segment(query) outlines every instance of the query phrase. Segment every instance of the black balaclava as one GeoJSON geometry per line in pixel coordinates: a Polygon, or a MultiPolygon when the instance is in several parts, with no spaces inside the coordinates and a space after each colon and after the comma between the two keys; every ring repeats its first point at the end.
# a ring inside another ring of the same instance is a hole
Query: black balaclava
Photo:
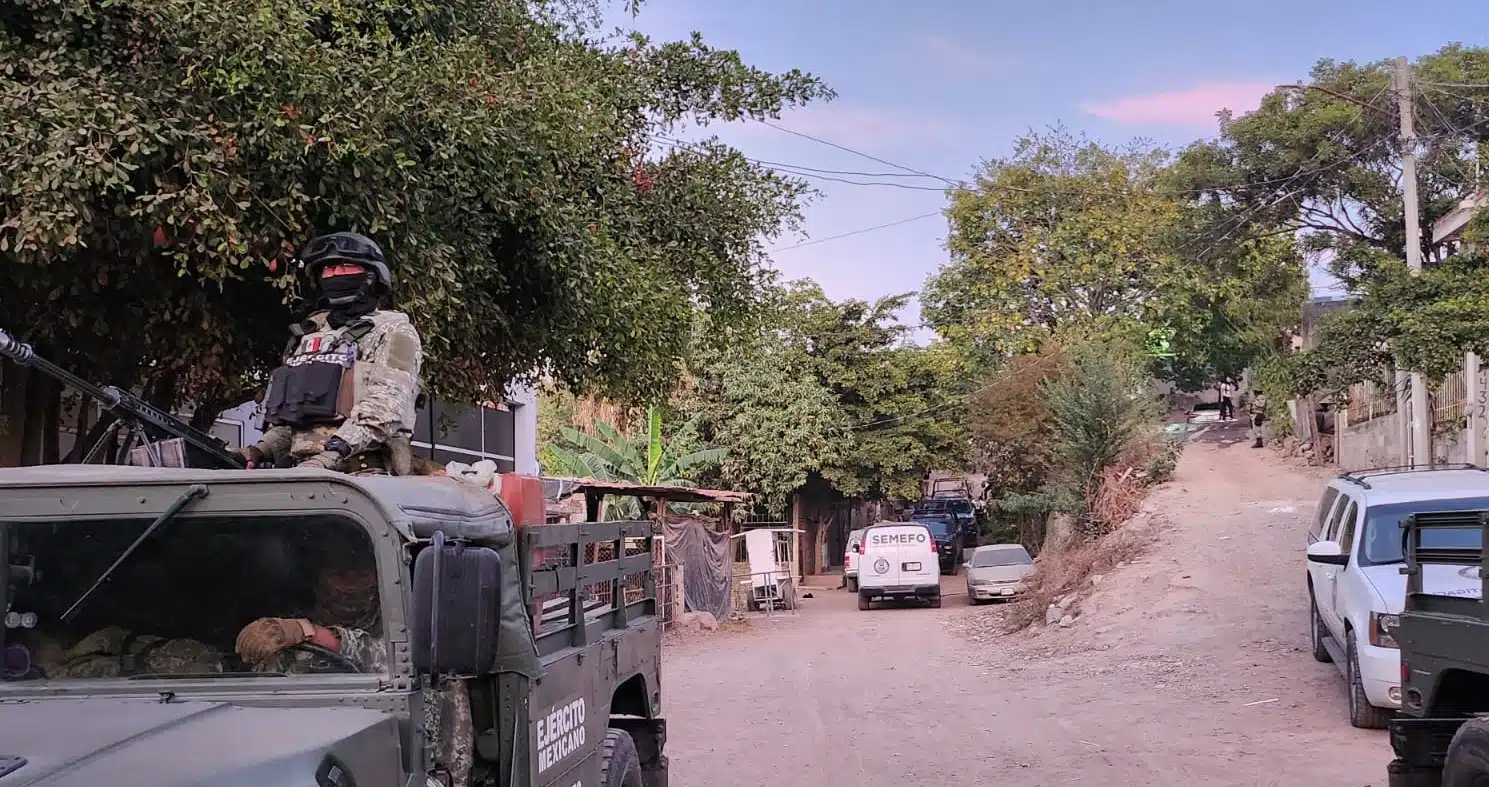
{"type": "Polygon", "coordinates": [[[326,277],[319,280],[322,307],[329,309],[328,324],[333,328],[339,328],[376,310],[377,300],[373,291],[374,273],[365,269],[360,273],[326,277]]]}

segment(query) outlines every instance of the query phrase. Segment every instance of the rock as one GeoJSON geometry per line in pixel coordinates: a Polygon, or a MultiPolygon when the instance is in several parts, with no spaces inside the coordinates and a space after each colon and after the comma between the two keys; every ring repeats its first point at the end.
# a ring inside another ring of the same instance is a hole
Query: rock
{"type": "Polygon", "coordinates": [[[1072,616],[1067,614],[1060,618],[1057,624],[1061,627],[1070,627],[1075,622],[1075,618],[1072,616]]]}
{"type": "Polygon", "coordinates": [[[1047,609],[1045,619],[1046,625],[1052,625],[1060,622],[1063,618],[1067,617],[1063,608],[1056,604],[1051,604],[1047,609]]]}
{"type": "Polygon", "coordinates": [[[1104,577],[1100,574],[1093,574],[1090,578],[1091,582],[1093,586],[1099,586],[1104,577]]]}
{"type": "Polygon", "coordinates": [[[711,613],[704,611],[682,613],[678,616],[676,622],[679,627],[689,630],[700,630],[715,631],[719,629],[719,624],[717,620],[711,613]]]}

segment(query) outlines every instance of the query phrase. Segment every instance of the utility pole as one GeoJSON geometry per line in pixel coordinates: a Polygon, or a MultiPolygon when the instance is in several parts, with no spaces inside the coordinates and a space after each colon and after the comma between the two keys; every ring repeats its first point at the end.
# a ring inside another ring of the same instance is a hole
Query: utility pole
{"type": "MultiPolygon", "coordinates": [[[[1398,100],[1402,149],[1404,213],[1406,236],[1405,249],[1408,266],[1412,275],[1418,275],[1423,267],[1416,159],[1416,139],[1414,131],[1414,108],[1411,87],[1411,72],[1408,58],[1403,57],[1396,59],[1393,81],[1398,100]]],[[[1428,466],[1433,464],[1429,399],[1424,377],[1420,372],[1414,371],[1409,374],[1410,400],[1410,413],[1398,407],[1398,412],[1408,426],[1407,454],[1409,458],[1405,464],[1416,466],[1428,466]]],[[[1397,391],[1403,390],[1401,384],[1404,373],[1397,371],[1397,391]]]]}

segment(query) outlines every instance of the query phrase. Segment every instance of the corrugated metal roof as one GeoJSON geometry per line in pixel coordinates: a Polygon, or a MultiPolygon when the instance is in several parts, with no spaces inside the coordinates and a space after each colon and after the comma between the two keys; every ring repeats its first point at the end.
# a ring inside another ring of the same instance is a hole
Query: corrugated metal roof
{"type": "Polygon", "coordinates": [[[593,491],[610,494],[619,494],[659,498],[674,502],[744,503],[749,501],[752,497],[749,493],[726,490],[716,490],[674,486],[652,486],[620,481],[602,481],[585,479],[576,487],[575,492],[584,492],[593,491]]]}

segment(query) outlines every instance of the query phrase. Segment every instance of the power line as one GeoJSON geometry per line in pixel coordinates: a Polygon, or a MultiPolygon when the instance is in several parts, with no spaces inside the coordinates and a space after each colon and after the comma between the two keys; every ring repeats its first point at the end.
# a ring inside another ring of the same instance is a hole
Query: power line
{"type": "Polygon", "coordinates": [[[846,152],[916,175],[942,181],[950,185],[960,187],[965,186],[965,182],[953,180],[912,168],[887,160],[817,137],[787,128],[765,120],[755,120],[771,128],[831,147],[846,152]]]}
{"type": "Polygon", "coordinates": [[[873,226],[841,234],[812,240],[790,246],[769,250],[770,254],[809,246],[868,233],[942,215],[942,211],[936,211],[884,224],[873,226]]]}
{"type": "MultiPolygon", "coordinates": [[[[839,175],[865,177],[921,178],[926,176],[899,173],[878,173],[842,170],[822,169],[793,164],[763,160],[741,155],[747,161],[780,172],[806,178],[843,183],[851,185],[885,187],[906,190],[944,193],[946,188],[894,182],[852,180],[839,175]]],[[[678,148],[699,152],[706,150],[702,146],[684,141],[658,136],[658,140],[678,148]]]]}
{"type": "Polygon", "coordinates": [[[1479,83],[1444,83],[1434,82],[1416,79],[1413,79],[1414,84],[1425,86],[1444,88],[1442,87],[1461,88],[1489,88],[1489,84],[1479,83]]]}

